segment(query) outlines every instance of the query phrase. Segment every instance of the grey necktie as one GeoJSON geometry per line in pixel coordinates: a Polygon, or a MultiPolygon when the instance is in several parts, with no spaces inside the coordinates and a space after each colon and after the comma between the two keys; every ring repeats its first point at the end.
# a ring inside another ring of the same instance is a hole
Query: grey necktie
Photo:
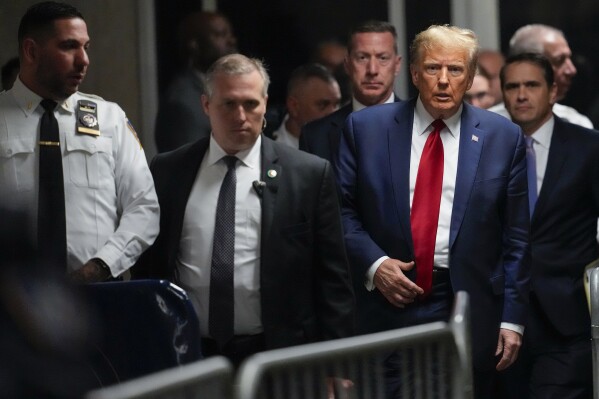
{"type": "Polygon", "coordinates": [[[227,165],[228,169],[221,186],[217,203],[213,247],[210,286],[209,311],[209,335],[218,342],[221,348],[233,337],[234,329],[234,297],[233,276],[234,260],[235,226],[236,176],[235,166],[238,159],[233,156],[226,156],[222,158],[227,165]]]}

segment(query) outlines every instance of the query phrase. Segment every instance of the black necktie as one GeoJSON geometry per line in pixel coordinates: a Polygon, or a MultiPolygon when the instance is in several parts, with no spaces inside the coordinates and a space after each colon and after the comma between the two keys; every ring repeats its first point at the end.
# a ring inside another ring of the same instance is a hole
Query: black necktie
{"type": "Polygon", "coordinates": [[[40,103],[45,110],[40,123],[40,139],[38,211],[38,251],[42,260],[52,264],[64,272],[66,268],[66,235],[65,202],[62,163],[59,134],[58,123],[54,115],[54,110],[57,103],[51,100],[45,99],[40,103]]]}
{"type": "Polygon", "coordinates": [[[224,178],[220,189],[216,211],[216,215],[214,235],[210,285],[209,312],[209,335],[218,342],[221,348],[234,336],[234,297],[233,276],[234,260],[235,226],[236,176],[235,169],[237,158],[233,156],[226,156],[222,159],[227,163],[228,170],[224,178]]]}

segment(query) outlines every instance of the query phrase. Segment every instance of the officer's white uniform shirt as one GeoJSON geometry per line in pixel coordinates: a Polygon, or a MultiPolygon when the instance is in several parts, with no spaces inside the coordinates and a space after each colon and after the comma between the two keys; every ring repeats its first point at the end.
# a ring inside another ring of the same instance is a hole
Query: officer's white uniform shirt
{"type": "MultiPolygon", "coordinates": [[[[91,258],[99,257],[108,264],[113,276],[117,276],[132,266],[144,250],[154,242],[159,230],[159,208],[152,177],[148,167],[144,152],[123,111],[117,104],[105,101],[99,97],[77,92],[58,105],[54,113],[59,125],[60,142],[63,164],[67,237],[67,272],[78,269],[91,258]],[[80,99],[96,102],[100,133],[98,137],[76,132],[76,108],[80,99]]],[[[24,208],[31,216],[33,232],[36,226],[37,212],[39,149],[38,145],[40,120],[44,112],[40,104],[42,98],[30,90],[18,78],[10,91],[0,93],[0,190],[2,198],[12,203],[3,205],[24,208]]]]}

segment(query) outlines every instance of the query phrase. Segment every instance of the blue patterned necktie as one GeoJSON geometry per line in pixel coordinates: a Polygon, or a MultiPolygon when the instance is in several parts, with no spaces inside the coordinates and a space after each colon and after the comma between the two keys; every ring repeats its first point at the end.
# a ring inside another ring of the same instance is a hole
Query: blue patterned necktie
{"type": "Polygon", "coordinates": [[[529,136],[525,136],[526,148],[527,173],[530,217],[532,218],[534,211],[538,195],[537,194],[537,184],[536,161],[536,155],[533,146],[534,142],[533,138],[529,136]]]}
{"type": "Polygon", "coordinates": [[[218,342],[221,349],[234,335],[234,291],[233,280],[234,260],[236,187],[237,181],[235,168],[238,159],[234,156],[224,156],[223,160],[227,165],[228,169],[221,186],[217,203],[213,247],[210,286],[209,311],[209,335],[218,342]]]}

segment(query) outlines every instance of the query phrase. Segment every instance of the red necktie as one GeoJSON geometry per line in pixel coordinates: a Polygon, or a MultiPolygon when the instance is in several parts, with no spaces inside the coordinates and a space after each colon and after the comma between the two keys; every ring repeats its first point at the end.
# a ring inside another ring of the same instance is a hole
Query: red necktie
{"type": "Polygon", "coordinates": [[[429,135],[425,144],[419,165],[411,211],[411,226],[415,255],[416,274],[417,274],[416,284],[424,290],[423,298],[429,295],[432,287],[432,275],[434,255],[442,188],[444,159],[444,153],[440,133],[445,125],[442,120],[435,120],[432,124],[433,130],[429,135]]]}

